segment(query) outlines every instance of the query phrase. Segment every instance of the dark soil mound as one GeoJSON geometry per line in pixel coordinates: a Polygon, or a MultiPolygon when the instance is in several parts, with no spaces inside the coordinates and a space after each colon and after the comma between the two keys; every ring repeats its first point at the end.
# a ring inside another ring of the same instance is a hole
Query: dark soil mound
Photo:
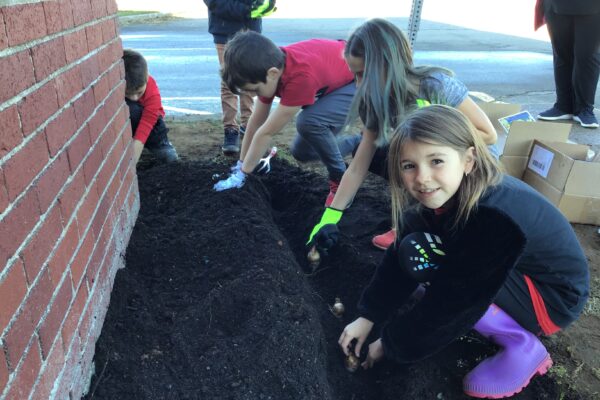
{"type": "MultiPolygon", "coordinates": [[[[272,173],[261,180],[251,177],[242,189],[219,193],[212,191],[212,173],[225,170],[225,166],[195,162],[152,168],[140,172],[141,211],[126,254],[126,268],[118,272],[103,332],[96,346],[95,369],[89,399],[462,399],[461,378],[484,356],[493,350],[475,336],[461,339],[431,359],[409,366],[401,366],[385,361],[370,371],[346,372],[337,341],[343,327],[355,318],[355,303],[383,253],[370,245],[370,237],[388,228],[389,200],[382,183],[374,179],[362,189],[340,224],[342,234],[341,243],[323,262],[320,269],[313,273],[308,266],[304,244],[310,230],[320,217],[327,186],[323,177],[276,161],[272,173]],[[342,298],[347,310],[342,319],[334,317],[328,307],[336,297],[342,298]]],[[[568,399],[577,397],[559,392],[560,387],[547,377],[537,378],[516,399],[568,399]]]]}

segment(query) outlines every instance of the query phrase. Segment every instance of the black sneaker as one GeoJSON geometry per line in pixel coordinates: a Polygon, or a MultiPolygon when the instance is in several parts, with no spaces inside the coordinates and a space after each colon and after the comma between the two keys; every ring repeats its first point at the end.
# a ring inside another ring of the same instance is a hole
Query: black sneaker
{"type": "Polygon", "coordinates": [[[229,156],[237,154],[240,150],[239,141],[239,136],[240,136],[239,132],[236,128],[230,127],[226,127],[224,131],[224,139],[222,149],[224,155],[229,156]]]}
{"type": "Polygon", "coordinates": [[[162,143],[160,146],[150,149],[154,156],[161,162],[166,163],[170,163],[179,160],[179,157],[175,149],[170,142],[167,141],[166,143],[162,143]]]}
{"type": "Polygon", "coordinates": [[[593,111],[593,108],[586,108],[573,117],[573,121],[574,120],[579,123],[582,127],[587,128],[598,128],[599,126],[598,120],[596,118],[593,111]]]}
{"type": "Polygon", "coordinates": [[[549,109],[540,113],[537,118],[543,120],[553,121],[558,120],[569,120],[573,119],[573,114],[567,113],[562,111],[555,107],[553,107],[549,109]]]}

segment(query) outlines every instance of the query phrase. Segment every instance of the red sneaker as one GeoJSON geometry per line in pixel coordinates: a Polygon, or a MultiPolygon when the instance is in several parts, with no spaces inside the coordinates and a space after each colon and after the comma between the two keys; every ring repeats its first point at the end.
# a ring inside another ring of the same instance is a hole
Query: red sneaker
{"type": "Polygon", "coordinates": [[[387,248],[393,244],[396,239],[396,232],[393,228],[387,232],[383,234],[379,235],[373,237],[372,242],[374,246],[383,250],[387,250],[387,248]]]}
{"type": "Polygon", "coordinates": [[[339,186],[339,182],[334,182],[336,181],[329,180],[329,185],[330,191],[327,196],[325,203],[325,207],[329,207],[333,201],[336,193],[339,186]]]}

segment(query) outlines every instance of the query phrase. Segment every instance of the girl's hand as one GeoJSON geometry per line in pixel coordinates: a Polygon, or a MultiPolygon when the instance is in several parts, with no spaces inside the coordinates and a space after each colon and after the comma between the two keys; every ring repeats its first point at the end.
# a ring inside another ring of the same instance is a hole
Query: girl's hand
{"type": "Polygon", "coordinates": [[[370,344],[368,354],[366,360],[361,364],[364,369],[370,369],[374,364],[382,359],[384,355],[381,339],[378,339],[370,344]]]}
{"type": "Polygon", "coordinates": [[[362,346],[369,334],[373,326],[374,323],[365,318],[361,317],[345,327],[338,341],[339,344],[342,348],[342,350],[346,356],[349,355],[351,341],[357,338],[357,342],[354,348],[354,352],[357,357],[360,357],[360,351],[362,346]]]}

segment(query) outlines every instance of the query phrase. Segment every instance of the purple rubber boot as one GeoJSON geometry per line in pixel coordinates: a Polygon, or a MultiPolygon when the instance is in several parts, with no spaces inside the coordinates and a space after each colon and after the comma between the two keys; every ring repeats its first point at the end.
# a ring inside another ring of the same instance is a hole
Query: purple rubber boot
{"type": "Polygon", "coordinates": [[[528,385],[534,374],[544,375],[552,365],[552,361],[545,347],[535,335],[522,327],[506,313],[493,303],[482,318],[475,324],[474,329],[486,338],[501,347],[498,353],[484,360],[470,372],[466,375],[463,381],[463,388],[466,394],[473,397],[497,399],[507,397],[519,392],[528,385]]]}

